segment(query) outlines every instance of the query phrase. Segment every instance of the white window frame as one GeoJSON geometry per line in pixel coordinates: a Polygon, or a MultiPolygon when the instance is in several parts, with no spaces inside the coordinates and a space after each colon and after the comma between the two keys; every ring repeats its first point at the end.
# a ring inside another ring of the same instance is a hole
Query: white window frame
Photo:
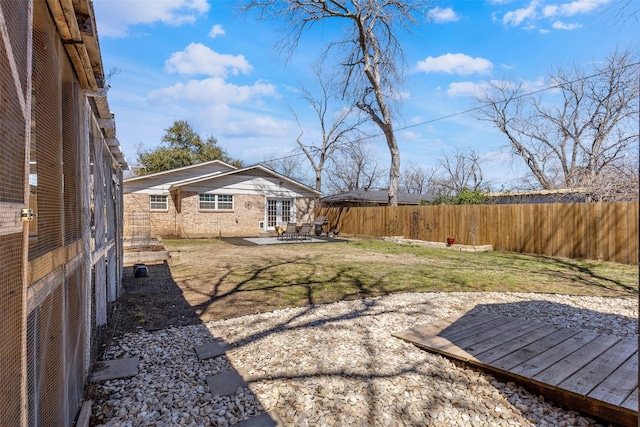
{"type": "Polygon", "coordinates": [[[150,195],[149,199],[150,203],[150,210],[153,211],[168,211],[168,196],[166,195],[150,195]],[[165,200],[154,200],[154,198],[162,198],[165,200]],[[161,204],[165,206],[163,208],[157,207],[161,204]]]}
{"type": "Polygon", "coordinates": [[[234,211],[234,196],[227,194],[212,194],[200,193],[198,201],[198,209],[202,211],[234,211]],[[202,200],[203,196],[210,200],[202,200]],[[203,207],[203,203],[205,203],[207,207],[203,207]]]}

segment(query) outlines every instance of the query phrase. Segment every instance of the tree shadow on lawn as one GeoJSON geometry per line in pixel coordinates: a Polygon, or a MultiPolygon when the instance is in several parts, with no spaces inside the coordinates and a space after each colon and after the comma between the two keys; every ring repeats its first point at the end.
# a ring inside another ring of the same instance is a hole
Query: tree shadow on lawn
{"type": "Polygon", "coordinates": [[[215,320],[291,307],[310,306],[320,303],[358,299],[391,294],[393,290],[386,287],[384,283],[384,276],[377,277],[372,283],[367,283],[360,278],[356,268],[342,267],[332,270],[330,276],[320,278],[317,274],[319,266],[310,259],[301,257],[275,261],[265,258],[259,266],[241,274],[246,277],[240,280],[230,278],[239,274],[233,267],[226,265],[223,272],[212,276],[209,283],[202,275],[182,277],[177,284],[182,288],[186,298],[203,321],[215,320]],[[273,284],[282,282],[281,271],[285,268],[294,268],[302,273],[296,274],[293,281],[282,284],[273,284]],[[203,283],[207,283],[208,289],[204,289],[203,283]]]}
{"type": "MultiPolygon", "coordinates": [[[[597,288],[595,295],[599,293],[604,296],[623,297],[637,296],[639,291],[637,269],[634,273],[635,283],[630,284],[618,279],[598,273],[597,268],[604,269],[606,264],[594,261],[584,260],[573,260],[568,258],[554,257],[545,255],[529,254],[519,254],[507,252],[495,252],[491,253],[478,254],[482,256],[489,256],[495,260],[494,267],[500,268],[500,263],[504,263],[506,269],[510,271],[518,271],[534,280],[536,275],[547,276],[552,278],[556,277],[573,282],[577,288],[574,294],[578,294],[578,290],[582,290],[581,294],[593,294],[588,291],[589,287],[597,288]],[[527,259],[522,257],[530,257],[537,262],[542,259],[548,266],[543,267],[537,266],[533,267],[528,265],[527,259]]],[[[543,287],[537,292],[546,292],[543,287]]],[[[610,263],[615,267],[615,263],[610,263]]]]}

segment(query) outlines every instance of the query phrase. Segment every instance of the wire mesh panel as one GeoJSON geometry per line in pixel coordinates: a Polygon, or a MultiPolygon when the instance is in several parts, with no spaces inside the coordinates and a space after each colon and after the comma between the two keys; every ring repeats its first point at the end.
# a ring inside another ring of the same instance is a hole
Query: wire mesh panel
{"type": "Polygon", "coordinates": [[[67,415],[70,420],[75,418],[75,413],[79,410],[82,398],[84,386],[84,369],[85,349],[84,345],[85,341],[84,314],[87,308],[82,287],[83,282],[82,265],[78,265],[66,280],[66,290],[65,294],[66,302],[66,316],[64,324],[66,329],[66,338],[65,342],[66,352],[66,361],[67,397],[68,407],[69,411],[67,415]]]}
{"type": "MultiPolygon", "coordinates": [[[[105,175],[105,214],[107,218],[116,218],[114,194],[114,183],[112,171],[112,160],[110,154],[104,149],[103,158],[103,164],[105,175]]],[[[106,226],[106,237],[107,241],[112,241],[115,237],[115,221],[107,221],[106,226]]]]}
{"type": "Polygon", "coordinates": [[[151,232],[150,219],[148,213],[144,212],[134,212],[131,213],[131,247],[141,249],[150,247],[151,243],[151,232]]]}
{"type": "Polygon", "coordinates": [[[101,249],[105,244],[105,223],[106,219],[105,210],[105,176],[103,156],[103,145],[100,136],[100,131],[96,129],[92,131],[92,136],[94,136],[92,156],[93,160],[93,167],[92,171],[93,181],[93,193],[94,225],[94,234],[95,238],[94,243],[95,249],[101,249]]]}
{"type": "Polygon", "coordinates": [[[2,388],[2,398],[0,402],[0,426],[19,426],[27,420],[21,409],[26,403],[26,376],[25,367],[26,363],[25,342],[26,323],[23,298],[24,240],[20,218],[20,208],[24,206],[25,194],[26,127],[29,114],[27,102],[29,92],[28,81],[28,46],[30,35],[28,8],[14,7],[14,0],[0,0],[0,28],[4,29],[0,34],[0,159],[2,165],[0,169],[0,384],[2,388]]]}
{"type": "Polygon", "coordinates": [[[121,232],[122,194],[118,183],[122,183],[122,170],[111,155],[97,119],[110,117],[105,97],[97,92],[85,92],[89,85],[86,73],[102,67],[95,51],[81,50],[90,57],[92,70],[87,70],[78,59],[76,46],[67,44],[73,14],[86,13],[83,2],[65,2],[64,14],[56,13],[57,2],[44,0],[0,0],[0,162],[0,366],[1,397],[0,402],[0,426],[72,426],[79,411],[92,355],[99,343],[92,335],[94,325],[105,325],[108,317],[107,292],[110,302],[116,298],[122,258],[121,232]],[[22,211],[27,205],[37,216],[25,226],[21,220],[22,211]],[[89,227],[92,208],[95,215],[95,240],[93,247],[89,227]],[[103,96],[100,109],[94,100],[103,96]]]}
{"type": "Polygon", "coordinates": [[[2,163],[0,193],[0,202],[15,202],[22,203],[24,199],[25,124],[26,114],[24,102],[26,93],[24,84],[27,69],[26,60],[28,33],[27,17],[22,8],[11,7],[12,0],[1,0],[0,5],[1,20],[9,27],[9,39],[0,41],[0,108],[2,112],[0,116],[0,139],[2,146],[0,153],[0,159],[2,163]],[[11,47],[11,52],[14,56],[9,56],[7,46],[11,47]],[[18,69],[19,73],[13,73],[12,70],[18,69]]]}
{"type": "Polygon", "coordinates": [[[107,294],[108,302],[114,302],[117,297],[117,287],[116,264],[116,249],[117,248],[113,247],[109,249],[107,256],[107,294]]]}
{"type": "Polygon", "coordinates": [[[63,329],[63,296],[62,277],[60,277],[60,285],[55,287],[55,291],[45,299],[39,308],[37,332],[36,361],[38,365],[36,381],[34,386],[37,418],[39,423],[35,425],[56,426],[64,426],[69,425],[66,407],[67,402],[65,390],[66,388],[63,329]]]}
{"type": "Polygon", "coordinates": [[[37,236],[33,241],[29,251],[29,259],[34,259],[62,245],[63,196],[62,191],[62,151],[61,100],[61,44],[59,40],[45,2],[38,1],[34,3],[33,36],[33,78],[31,148],[31,180],[35,188],[34,195],[37,206],[37,236]]]}
{"type": "Polygon", "coordinates": [[[81,170],[81,156],[83,152],[80,148],[81,141],[79,137],[80,132],[79,125],[79,90],[69,61],[63,61],[62,102],[63,169],[64,183],[64,243],[69,244],[81,238],[82,222],[82,213],[81,170]]]}
{"type": "Polygon", "coordinates": [[[22,369],[22,356],[24,323],[22,299],[22,282],[21,278],[23,237],[21,233],[8,236],[0,236],[0,326],[0,374],[0,383],[2,387],[3,397],[0,401],[0,426],[11,426],[20,425],[20,409],[22,405],[22,381],[24,377],[22,369]]]}
{"type": "Polygon", "coordinates": [[[95,318],[96,326],[100,327],[107,323],[107,308],[106,267],[105,256],[99,258],[94,266],[95,290],[94,296],[95,306],[95,318]]]}

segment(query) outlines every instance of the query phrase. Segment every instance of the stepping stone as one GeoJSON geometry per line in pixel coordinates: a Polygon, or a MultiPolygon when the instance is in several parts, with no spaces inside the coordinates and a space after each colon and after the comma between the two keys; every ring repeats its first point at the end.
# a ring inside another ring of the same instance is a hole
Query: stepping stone
{"type": "Polygon", "coordinates": [[[213,341],[200,345],[193,347],[197,355],[199,360],[203,360],[220,356],[225,354],[229,350],[233,348],[225,342],[221,340],[219,341],[213,341]]]}
{"type": "Polygon", "coordinates": [[[248,388],[247,384],[240,374],[234,369],[231,369],[215,375],[211,375],[206,378],[206,381],[209,386],[211,393],[223,396],[229,395],[235,393],[239,387],[244,388],[248,388]]]}
{"type": "Polygon", "coordinates": [[[96,363],[93,370],[92,381],[97,382],[115,379],[119,379],[132,377],[138,375],[138,367],[139,359],[137,356],[132,358],[111,360],[107,361],[101,361],[96,363]]]}
{"type": "Polygon", "coordinates": [[[234,423],[234,427],[274,427],[284,425],[281,423],[279,423],[273,419],[269,413],[263,413],[246,420],[241,421],[235,424],[234,423]]]}

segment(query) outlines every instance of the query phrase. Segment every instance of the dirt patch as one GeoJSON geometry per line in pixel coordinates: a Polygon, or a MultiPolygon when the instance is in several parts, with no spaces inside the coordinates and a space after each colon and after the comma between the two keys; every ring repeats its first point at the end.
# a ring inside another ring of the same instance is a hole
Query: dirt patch
{"type": "Polygon", "coordinates": [[[172,326],[181,326],[198,323],[200,320],[193,309],[185,299],[182,291],[173,279],[168,263],[146,264],[148,272],[146,277],[134,277],[133,266],[124,267],[123,288],[123,295],[119,298],[112,315],[113,330],[115,335],[142,330],[150,331],[163,329],[172,326]]]}

